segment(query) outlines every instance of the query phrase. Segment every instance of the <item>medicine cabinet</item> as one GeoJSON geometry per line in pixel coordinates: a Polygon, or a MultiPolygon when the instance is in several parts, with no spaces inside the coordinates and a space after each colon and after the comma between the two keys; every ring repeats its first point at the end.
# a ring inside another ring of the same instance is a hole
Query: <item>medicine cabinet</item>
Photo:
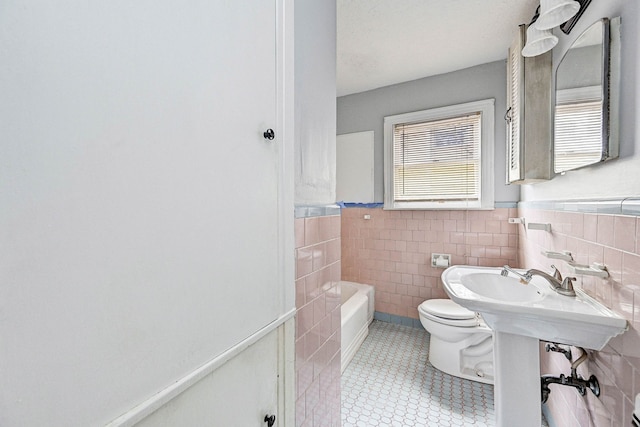
{"type": "Polygon", "coordinates": [[[523,57],[520,52],[526,41],[526,25],[520,25],[518,33],[509,50],[507,65],[507,110],[505,116],[507,124],[507,168],[507,183],[518,184],[527,184],[551,179],[552,173],[552,53],[548,52],[535,57],[523,57]]]}
{"type": "Polygon", "coordinates": [[[605,18],[594,23],[578,37],[564,55],[556,70],[556,86],[554,128],[554,170],[559,173],[616,158],[619,150],[618,122],[620,42],[620,18],[609,19],[605,18]]]}

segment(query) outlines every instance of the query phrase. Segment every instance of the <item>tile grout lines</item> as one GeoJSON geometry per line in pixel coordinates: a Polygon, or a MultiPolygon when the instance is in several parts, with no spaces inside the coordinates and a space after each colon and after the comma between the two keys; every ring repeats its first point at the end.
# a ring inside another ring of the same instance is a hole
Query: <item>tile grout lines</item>
{"type": "Polygon", "coordinates": [[[342,376],[342,427],[396,426],[401,427],[448,427],[465,426],[488,427],[495,426],[493,386],[454,377],[436,370],[427,362],[429,339],[428,333],[421,329],[377,321],[373,321],[369,335],[342,376]]]}

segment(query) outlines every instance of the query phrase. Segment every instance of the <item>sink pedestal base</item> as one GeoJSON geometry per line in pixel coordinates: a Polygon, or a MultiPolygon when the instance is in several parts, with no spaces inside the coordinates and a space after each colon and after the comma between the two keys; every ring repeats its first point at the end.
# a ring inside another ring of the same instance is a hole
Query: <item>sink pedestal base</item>
{"type": "Polygon", "coordinates": [[[540,359],[539,352],[539,339],[494,331],[494,363],[495,377],[494,396],[496,423],[497,427],[541,427],[540,359]]]}

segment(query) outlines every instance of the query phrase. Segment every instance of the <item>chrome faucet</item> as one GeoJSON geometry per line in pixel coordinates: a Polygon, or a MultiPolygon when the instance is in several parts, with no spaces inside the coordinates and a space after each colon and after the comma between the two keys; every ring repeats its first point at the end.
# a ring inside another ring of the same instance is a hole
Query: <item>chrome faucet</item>
{"type": "Polygon", "coordinates": [[[506,277],[510,273],[512,273],[520,278],[521,282],[528,284],[534,275],[544,278],[549,284],[553,290],[562,295],[569,296],[575,296],[576,294],[573,285],[573,281],[577,279],[574,277],[567,277],[563,279],[558,269],[553,265],[554,273],[551,275],[543,271],[535,269],[529,269],[523,275],[506,264],[501,272],[501,275],[506,277]]]}

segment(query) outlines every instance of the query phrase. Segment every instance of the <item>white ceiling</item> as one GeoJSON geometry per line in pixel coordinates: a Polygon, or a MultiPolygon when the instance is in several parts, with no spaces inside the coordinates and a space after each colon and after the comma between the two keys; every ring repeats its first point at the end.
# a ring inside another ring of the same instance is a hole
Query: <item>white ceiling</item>
{"type": "Polygon", "coordinates": [[[517,30],[518,24],[530,22],[539,0],[337,0],[337,96],[345,95],[452,71],[507,58],[507,50],[517,30]]]}

